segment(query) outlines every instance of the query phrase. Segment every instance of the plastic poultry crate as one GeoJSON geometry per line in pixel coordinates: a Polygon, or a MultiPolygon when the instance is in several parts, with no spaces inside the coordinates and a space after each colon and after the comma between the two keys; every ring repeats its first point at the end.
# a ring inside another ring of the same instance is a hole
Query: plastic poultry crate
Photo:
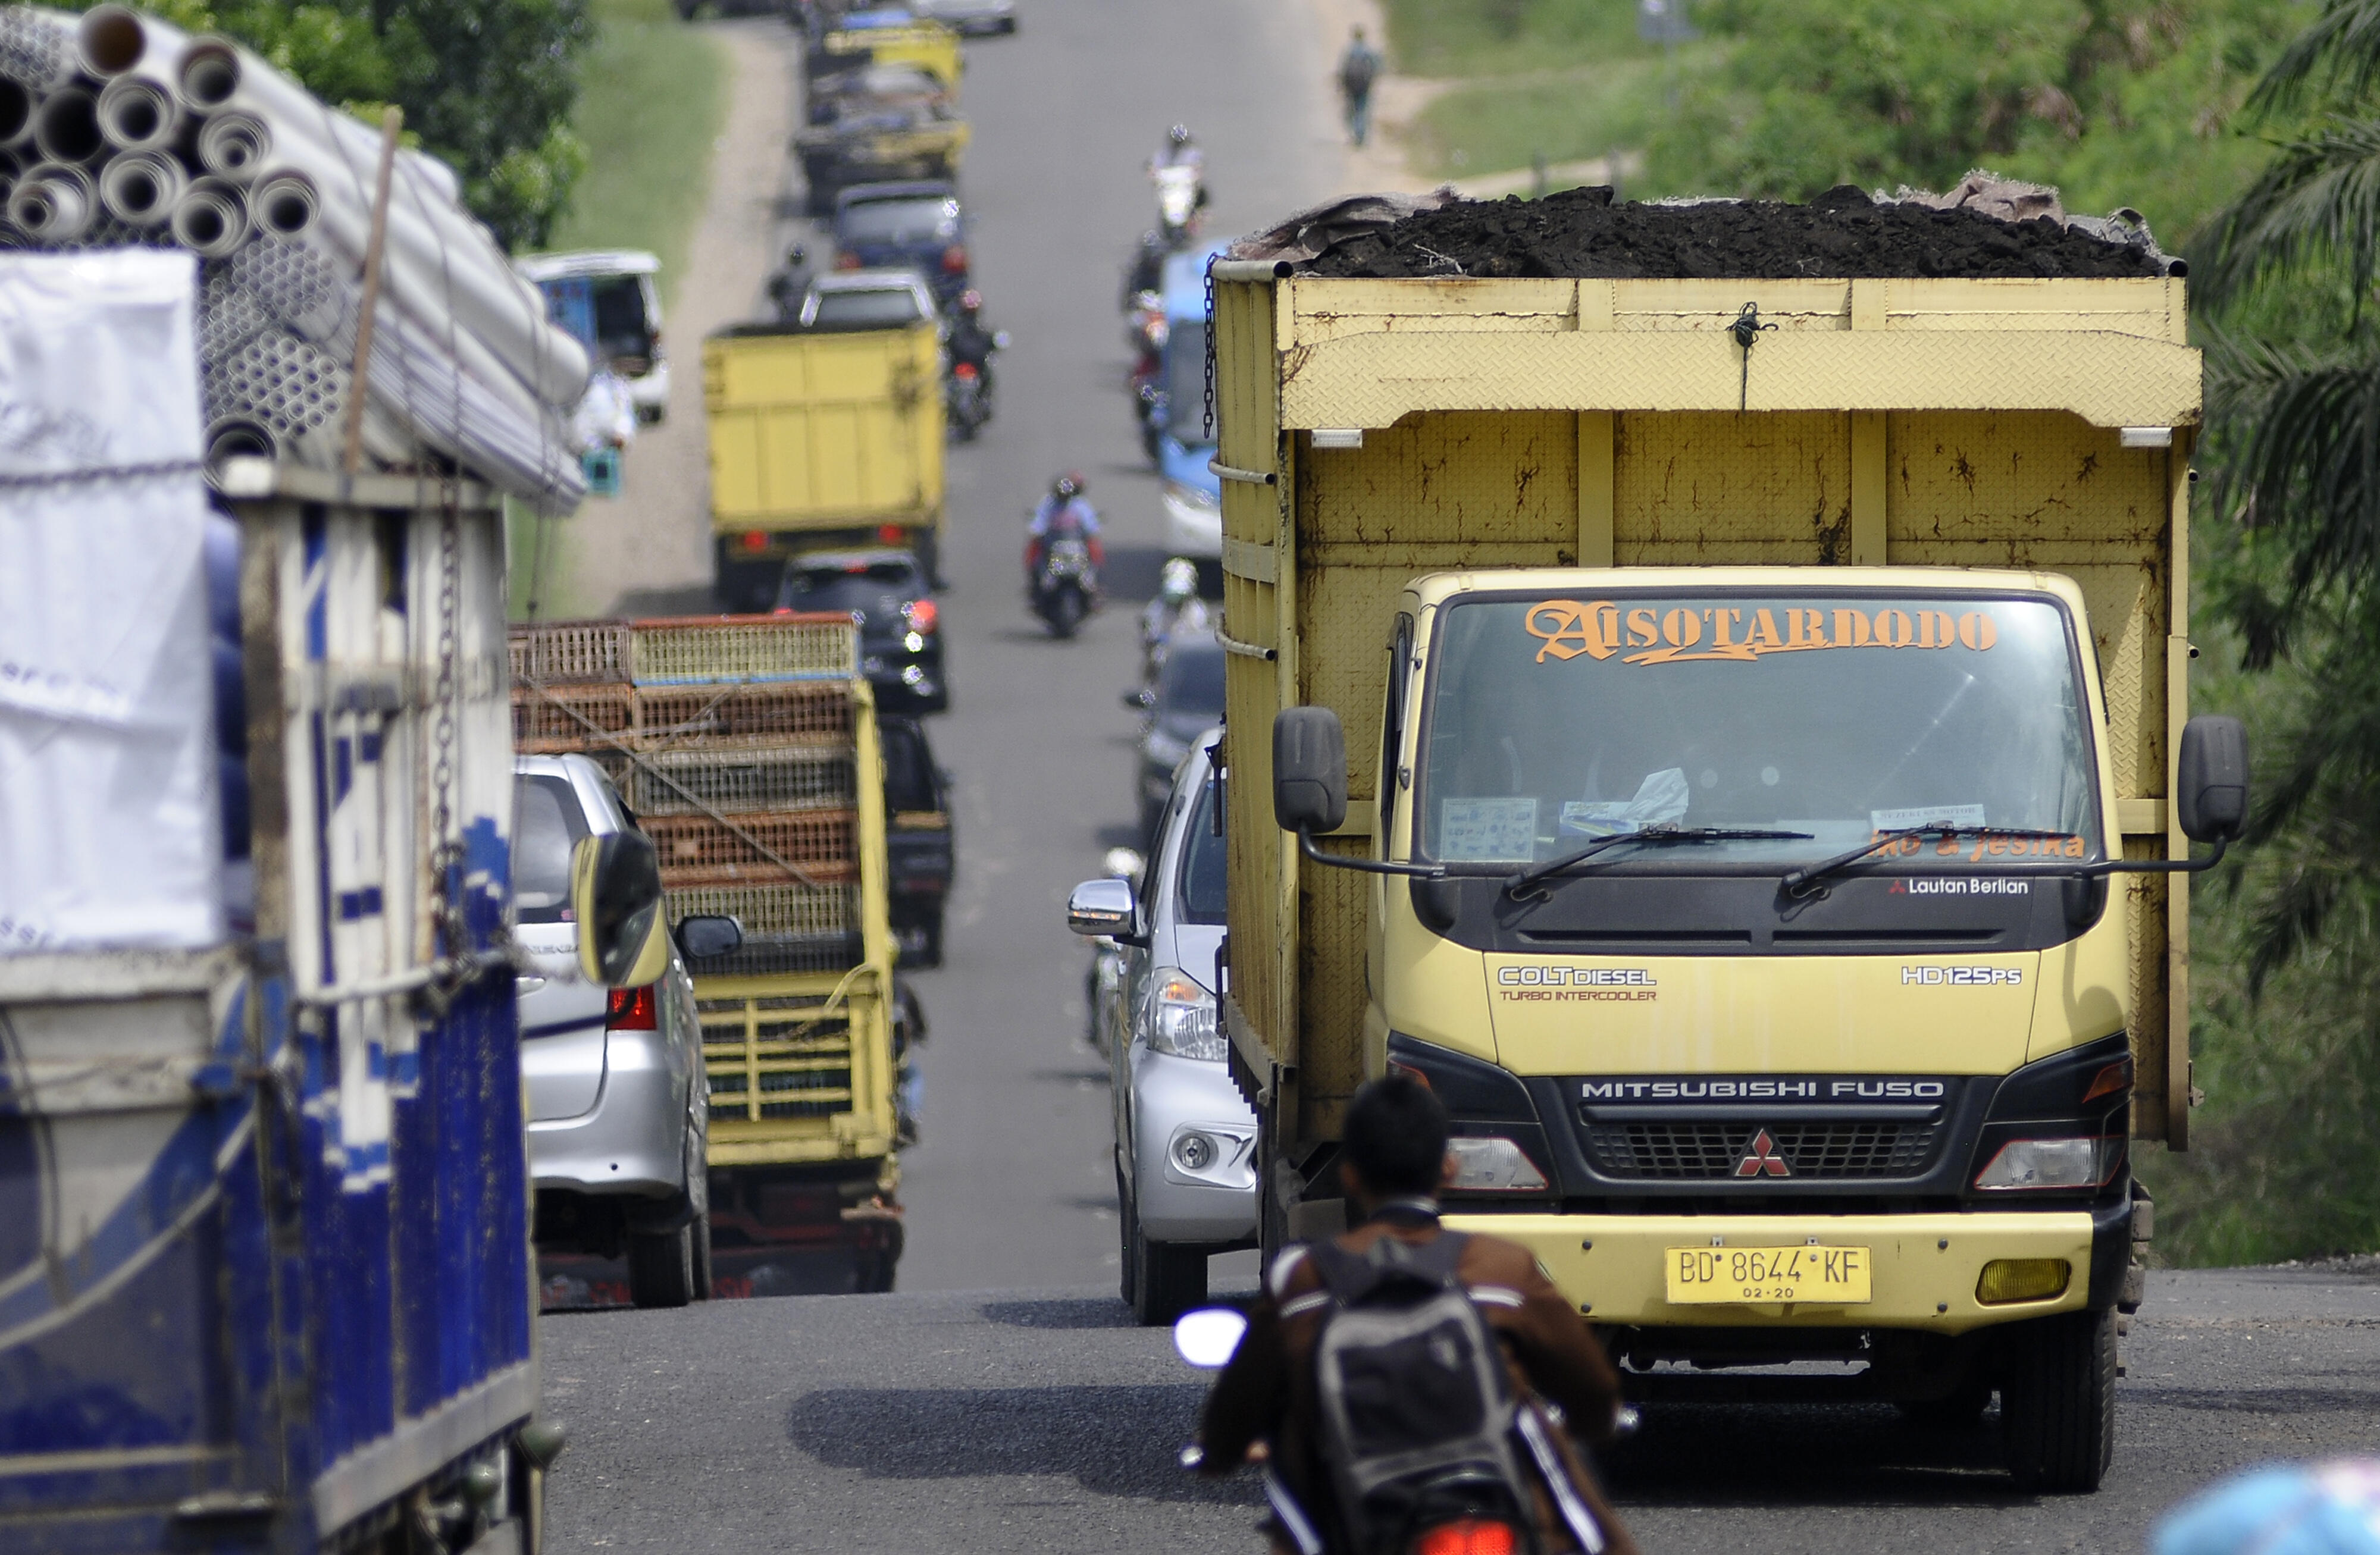
{"type": "Polygon", "coordinates": [[[615,620],[573,620],[515,625],[509,629],[508,639],[511,675],[515,682],[536,682],[549,686],[593,683],[625,683],[628,679],[629,626],[615,620]]]}
{"type": "Polygon", "coordinates": [[[625,788],[630,807],[641,816],[703,813],[703,806],[725,813],[847,809],[855,803],[855,753],[847,747],[799,746],[776,748],[669,750],[640,757],[630,771],[625,788]]]}
{"type": "Polygon", "coordinates": [[[788,881],[784,863],[797,868],[816,881],[852,879],[856,873],[856,814],[850,810],[790,813],[764,812],[733,816],[729,824],[705,815],[640,816],[640,824],[656,846],[664,886],[788,881]]]}
{"type": "Polygon", "coordinates": [[[644,619],[631,622],[631,676],[639,686],[673,686],[709,683],[769,683],[852,679],[856,674],[856,629],[848,615],[815,613],[763,616],[644,619]]]}
{"type": "Polygon", "coordinates": [[[712,915],[735,917],[746,930],[742,949],[727,956],[688,961],[688,970],[698,978],[757,977],[844,970],[857,965],[865,954],[854,885],[832,882],[819,887],[784,883],[706,886],[668,890],[665,905],[673,925],[690,916],[712,915]]]}
{"type": "Polygon", "coordinates": [[[516,685],[511,697],[515,748],[524,753],[547,753],[614,748],[602,735],[629,737],[635,725],[637,708],[634,689],[627,685],[595,685],[544,686],[516,685]]]}
{"type": "Polygon", "coordinates": [[[831,684],[783,683],[780,684],[640,687],[637,693],[638,738],[648,747],[675,747],[729,742],[810,742],[848,745],[853,737],[852,699],[846,686],[831,684]]]}

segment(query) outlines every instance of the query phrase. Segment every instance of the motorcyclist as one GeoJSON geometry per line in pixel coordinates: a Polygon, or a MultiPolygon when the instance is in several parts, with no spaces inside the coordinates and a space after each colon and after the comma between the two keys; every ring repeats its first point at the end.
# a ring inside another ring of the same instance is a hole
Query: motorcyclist
{"type": "Polygon", "coordinates": [[[1167,139],[1148,163],[1149,176],[1160,184],[1160,225],[1166,227],[1168,237],[1176,240],[1187,237],[1195,229],[1196,213],[1208,204],[1208,194],[1203,179],[1203,152],[1195,143],[1187,126],[1176,123],[1169,129],[1167,139]],[[1189,171],[1194,193],[1189,215],[1175,228],[1172,217],[1162,212],[1162,175],[1172,168],[1189,171]]]}
{"type": "Polygon", "coordinates": [[[1065,538],[1082,539],[1094,569],[1103,565],[1103,549],[1097,512],[1083,495],[1087,482],[1080,472],[1068,471],[1054,479],[1050,493],[1039,502],[1030,521],[1025,557],[1025,571],[1029,593],[1038,589],[1042,564],[1051,541],[1065,538]]]}
{"type": "Polygon", "coordinates": [[[965,364],[974,367],[983,394],[988,398],[993,386],[990,360],[997,346],[995,333],[985,328],[978,316],[982,302],[979,292],[970,287],[959,296],[951,321],[947,343],[948,355],[953,365],[965,364]]]}
{"type": "Polygon", "coordinates": [[[812,277],[812,271],[805,245],[795,244],[788,250],[783,263],[771,276],[767,284],[767,291],[781,323],[796,322],[812,277]]]}
{"type": "Polygon", "coordinates": [[[1145,678],[1153,681],[1164,660],[1172,639],[1180,633],[1210,630],[1212,617],[1199,593],[1196,564],[1184,557],[1170,558],[1162,570],[1159,593],[1147,606],[1141,617],[1145,678]]]}

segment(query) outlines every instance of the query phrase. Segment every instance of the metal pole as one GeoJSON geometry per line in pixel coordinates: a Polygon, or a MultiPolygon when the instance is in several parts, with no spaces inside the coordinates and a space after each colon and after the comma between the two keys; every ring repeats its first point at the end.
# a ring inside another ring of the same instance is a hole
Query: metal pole
{"type": "Polygon", "coordinates": [[[346,420],[343,469],[349,478],[360,470],[362,427],[377,300],[381,285],[394,167],[403,123],[403,109],[393,103],[384,109],[381,149],[362,281],[362,290],[346,420]]]}

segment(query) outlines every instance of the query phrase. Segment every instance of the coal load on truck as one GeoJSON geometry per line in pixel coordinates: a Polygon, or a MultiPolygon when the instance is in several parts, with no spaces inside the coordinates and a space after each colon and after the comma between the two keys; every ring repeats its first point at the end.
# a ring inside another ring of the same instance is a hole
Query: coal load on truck
{"type": "Polygon", "coordinates": [[[1807,204],[1727,200],[1620,203],[1609,188],[1580,188],[1534,200],[1463,200],[1442,194],[1414,200],[1368,196],[1308,212],[1235,249],[1232,258],[1279,258],[1299,273],[1331,278],[1402,279],[1579,278],[2105,278],[2182,273],[2181,262],[2159,251],[2137,212],[2099,218],[2071,218],[2061,210],[2053,192],[1978,175],[1943,197],[1912,192],[1879,200],[1848,185],[1828,191],[1807,204]]]}

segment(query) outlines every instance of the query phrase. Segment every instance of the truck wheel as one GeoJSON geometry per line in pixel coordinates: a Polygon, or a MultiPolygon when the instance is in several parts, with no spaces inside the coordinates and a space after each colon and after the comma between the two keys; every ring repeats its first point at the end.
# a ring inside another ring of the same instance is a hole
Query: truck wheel
{"type": "Polygon", "coordinates": [[[2010,1335],[2001,1391],[2005,1460],[2021,1488],[2052,1493],[2089,1492],[2097,1489],[2113,1453],[2117,1349],[2114,1312],[2068,1314],[2030,1322],[2010,1335]]]}
{"type": "Polygon", "coordinates": [[[682,1307],[693,1299],[695,1285],[694,1226],[691,1221],[674,1232],[654,1234],[633,1234],[628,1238],[627,1256],[630,1294],[637,1307],[682,1307]]]}
{"type": "Polygon", "coordinates": [[[1183,1314],[1206,1303],[1208,1250],[1202,1245],[1184,1245],[1152,1241],[1137,1229],[1136,1217],[1133,1238],[1137,1255],[1134,1273],[1135,1295],[1133,1306],[1136,1320],[1143,1326],[1170,1326],[1183,1314]]]}
{"type": "Polygon", "coordinates": [[[923,939],[918,957],[919,965],[928,968],[940,967],[943,962],[944,911],[938,907],[923,928],[923,939]]]}

